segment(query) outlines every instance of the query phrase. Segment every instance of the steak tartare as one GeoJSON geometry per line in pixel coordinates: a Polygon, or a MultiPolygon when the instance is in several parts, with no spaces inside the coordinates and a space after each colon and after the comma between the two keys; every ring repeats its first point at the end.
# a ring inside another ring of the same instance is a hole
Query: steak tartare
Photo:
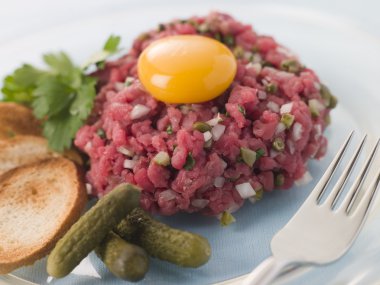
{"type": "Polygon", "coordinates": [[[94,194],[100,197],[120,183],[127,182],[139,185],[142,189],[141,205],[146,210],[169,216],[179,211],[204,213],[210,215],[236,211],[248,199],[252,201],[259,200],[265,191],[271,191],[275,188],[286,189],[297,183],[308,181],[307,159],[319,159],[325,154],[327,145],[323,132],[329,122],[329,112],[336,104],[336,100],[311,69],[303,66],[293,54],[270,37],[257,34],[250,25],[242,24],[226,14],[214,12],[205,17],[193,17],[186,20],[174,20],[139,36],[128,53],[118,60],[106,63],[104,68],[93,75],[99,78],[99,91],[90,120],[78,132],[75,141],[76,146],[90,157],[90,168],[86,175],[94,194]],[[138,79],[137,62],[140,54],[153,41],[170,35],[197,34],[217,39],[230,48],[237,59],[237,73],[229,89],[212,101],[196,104],[166,104],[155,99],[146,91],[138,79]]]}

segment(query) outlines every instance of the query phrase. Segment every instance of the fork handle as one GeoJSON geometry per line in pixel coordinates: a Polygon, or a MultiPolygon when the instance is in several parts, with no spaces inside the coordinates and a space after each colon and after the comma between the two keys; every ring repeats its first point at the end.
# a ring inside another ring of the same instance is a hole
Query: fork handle
{"type": "Polygon", "coordinates": [[[265,260],[257,267],[246,277],[241,285],[266,285],[268,284],[276,278],[288,264],[287,262],[277,260],[272,256],[265,260]]]}

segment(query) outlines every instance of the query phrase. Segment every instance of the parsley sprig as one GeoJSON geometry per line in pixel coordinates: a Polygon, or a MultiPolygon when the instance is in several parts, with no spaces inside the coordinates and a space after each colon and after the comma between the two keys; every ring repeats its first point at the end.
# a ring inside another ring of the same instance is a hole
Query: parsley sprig
{"type": "Polygon", "coordinates": [[[85,122],[91,112],[96,94],[96,78],[90,76],[86,74],[86,69],[94,64],[98,69],[104,67],[104,63],[107,58],[119,51],[118,46],[120,42],[120,37],[116,36],[110,36],[103,48],[103,50],[92,57],[81,67],[76,66],[65,52],[53,54],[44,54],[43,59],[48,69],[39,69],[29,64],[25,64],[15,70],[12,74],[7,76],[3,81],[3,86],[1,90],[4,95],[4,101],[13,102],[24,104],[32,108],[35,116],[42,121],[43,127],[43,134],[48,139],[50,148],[60,152],[71,147],[73,139],[77,131],[85,122]]]}

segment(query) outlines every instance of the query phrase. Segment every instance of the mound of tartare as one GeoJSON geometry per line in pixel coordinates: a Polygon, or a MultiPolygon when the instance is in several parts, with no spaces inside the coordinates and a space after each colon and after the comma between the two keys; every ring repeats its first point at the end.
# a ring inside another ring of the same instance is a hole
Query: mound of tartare
{"type": "Polygon", "coordinates": [[[337,102],[312,70],[303,66],[293,54],[270,37],[257,34],[250,25],[242,24],[228,15],[214,12],[205,17],[193,17],[187,20],[176,20],[143,34],[136,39],[131,50],[119,60],[106,63],[105,68],[93,75],[99,77],[99,92],[92,115],[87,124],[77,133],[75,144],[90,157],[90,167],[87,177],[94,195],[102,196],[120,183],[127,182],[137,184],[143,189],[141,204],[144,209],[170,216],[178,211],[197,212],[212,215],[234,211],[241,207],[245,199],[255,201],[260,199],[264,191],[271,191],[275,188],[286,189],[297,183],[307,182],[310,175],[307,170],[307,162],[309,158],[319,159],[326,153],[327,139],[322,134],[329,121],[329,112],[337,102]],[[222,95],[208,102],[196,104],[166,104],[153,98],[142,85],[137,74],[137,62],[140,54],[153,41],[170,35],[197,34],[216,39],[230,48],[237,59],[237,72],[232,84],[222,95]]]}

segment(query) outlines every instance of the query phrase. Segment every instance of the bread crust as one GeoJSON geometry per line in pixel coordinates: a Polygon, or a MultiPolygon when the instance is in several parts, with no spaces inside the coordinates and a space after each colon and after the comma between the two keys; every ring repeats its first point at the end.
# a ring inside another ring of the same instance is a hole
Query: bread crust
{"type": "Polygon", "coordinates": [[[41,137],[28,135],[18,135],[12,138],[4,139],[0,139],[0,175],[11,169],[24,165],[42,160],[53,157],[61,156],[59,154],[54,152],[49,149],[47,140],[41,137]]]}
{"type": "Polygon", "coordinates": [[[8,102],[0,102],[0,138],[8,138],[18,134],[23,135],[31,135],[40,136],[42,132],[41,126],[38,120],[34,116],[32,110],[22,105],[14,103],[8,102]]]}
{"type": "MultiPolygon", "coordinates": [[[[6,274],[22,266],[33,264],[37,260],[47,255],[52,249],[56,243],[79,218],[86,205],[87,199],[83,173],[74,163],[67,159],[63,158],[53,158],[24,166],[11,170],[0,176],[0,211],[2,204],[5,208],[7,203],[13,203],[17,207],[23,207],[22,203],[29,198],[34,186],[38,186],[34,200],[32,204],[42,211],[48,209],[44,197],[60,193],[59,197],[68,199],[65,201],[57,201],[57,203],[62,203],[67,202],[68,206],[65,212],[59,214],[59,218],[55,220],[49,219],[49,223],[55,223],[50,233],[35,244],[28,239],[23,240],[21,244],[1,244],[6,241],[4,234],[7,227],[12,227],[12,217],[0,216],[0,250],[0,274],[6,274]],[[54,185],[59,184],[63,186],[56,189],[49,188],[49,181],[54,181],[54,185]],[[64,191],[64,195],[60,192],[56,191],[64,191]],[[23,250],[16,250],[20,248],[23,250]]],[[[35,231],[39,229],[34,216],[18,211],[16,215],[25,215],[24,230],[35,231]]]]}

